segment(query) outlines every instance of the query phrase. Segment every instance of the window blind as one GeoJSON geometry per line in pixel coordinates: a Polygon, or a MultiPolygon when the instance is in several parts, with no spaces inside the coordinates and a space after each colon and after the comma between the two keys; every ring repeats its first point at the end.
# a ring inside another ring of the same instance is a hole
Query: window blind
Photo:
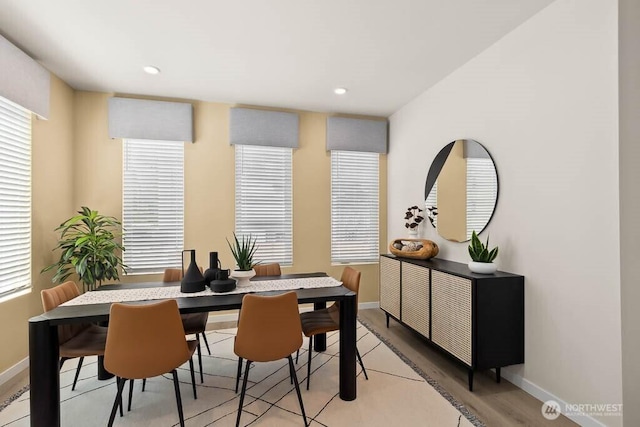
{"type": "Polygon", "coordinates": [[[127,265],[126,274],[162,273],[165,268],[180,267],[184,240],[184,144],[173,141],[161,141],[124,139],[123,144],[123,244],[125,248],[122,261],[127,265]]]}
{"type": "Polygon", "coordinates": [[[331,255],[332,263],[345,263],[374,262],[378,260],[379,254],[379,153],[373,153],[343,151],[331,151],[331,255]]]}
{"type": "Polygon", "coordinates": [[[292,223],[292,148],[245,145],[235,145],[235,229],[238,236],[250,235],[256,238],[258,247],[255,258],[263,263],[277,262],[284,266],[291,266],[293,262],[292,223]]]}
{"type": "Polygon", "coordinates": [[[0,298],[27,288],[31,287],[31,113],[25,109],[0,96],[0,298]]]}
{"type": "Polygon", "coordinates": [[[497,178],[494,165],[491,158],[467,158],[467,239],[471,239],[473,229],[479,234],[490,220],[493,213],[497,198],[497,178]]]}

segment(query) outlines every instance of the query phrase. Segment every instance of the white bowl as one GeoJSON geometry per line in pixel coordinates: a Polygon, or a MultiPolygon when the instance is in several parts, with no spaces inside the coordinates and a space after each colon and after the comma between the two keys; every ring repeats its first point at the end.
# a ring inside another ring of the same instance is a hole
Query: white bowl
{"type": "Polygon", "coordinates": [[[474,273],[485,274],[494,274],[497,270],[497,265],[493,263],[489,263],[470,261],[468,264],[469,269],[474,273]]]}

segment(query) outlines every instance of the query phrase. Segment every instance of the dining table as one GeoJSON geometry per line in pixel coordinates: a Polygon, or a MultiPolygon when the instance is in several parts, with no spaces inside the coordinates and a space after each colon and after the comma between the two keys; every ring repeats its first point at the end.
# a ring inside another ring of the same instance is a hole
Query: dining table
{"type": "MultiPolygon", "coordinates": [[[[64,305],[29,319],[29,366],[30,388],[30,426],[35,427],[60,427],[60,389],[58,327],[62,325],[84,323],[108,323],[111,303],[100,302],[96,302],[64,305]]],[[[338,283],[329,287],[312,287],[313,278],[327,278],[326,273],[306,273],[275,276],[253,277],[250,292],[263,295],[273,295],[288,291],[296,291],[299,304],[312,303],[315,310],[326,307],[327,302],[338,301],[340,309],[339,360],[339,396],[342,400],[349,401],[356,399],[356,333],[357,294],[338,283]],[[260,281],[267,281],[284,280],[290,288],[286,290],[261,290],[260,281]]],[[[133,304],[147,303],[154,300],[141,296],[140,290],[173,291],[181,314],[241,309],[244,292],[232,293],[213,293],[193,295],[174,292],[179,283],[150,282],[145,283],[114,284],[104,285],[92,292],[117,291],[128,291],[129,298],[122,302],[133,304]]],[[[323,336],[315,340],[314,347],[316,351],[326,350],[326,342],[323,336]]],[[[161,296],[173,293],[156,292],[161,296]]],[[[102,296],[92,293],[89,297],[102,296]]]]}

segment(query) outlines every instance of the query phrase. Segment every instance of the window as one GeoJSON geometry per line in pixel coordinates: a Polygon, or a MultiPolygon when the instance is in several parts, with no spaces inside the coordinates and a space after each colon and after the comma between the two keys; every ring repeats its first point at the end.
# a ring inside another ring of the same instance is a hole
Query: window
{"type": "Polygon", "coordinates": [[[30,288],[31,284],[31,112],[5,99],[0,96],[0,298],[30,288]]]}
{"type": "Polygon", "coordinates": [[[467,239],[470,240],[473,231],[479,232],[482,231],[491,218],[495,207],[495,202],[497,199],[497,178],[494,165],[491,158],[467,158],[467,207],[467,239]]]}
{"type": "Polygon", "coordinates": [[[284,266],[291,266],[293,262],[292,237],[292,148],[244,145],[235,145],[235,228],[237,236],[250,235],[256,238],[258,247],[255,258],[263,262],[277,262],[284,266]]]}
{"type": "Polygon", "coordinates": [[[162,273],[165,268],[180,267],[184,236],[184,167],[184,142],[124,139],[123,144],[123,243],[125,250],[123,254],[123,262],[127,265],[126,274],[162,273]]]}
{"type": "Polygon", "coordinates": [[[332,263],[353,263],[374,262],[378,260],[379,254],[379,153],[373,153],[343,151],[331,151],[331,257],[332,263]]]}

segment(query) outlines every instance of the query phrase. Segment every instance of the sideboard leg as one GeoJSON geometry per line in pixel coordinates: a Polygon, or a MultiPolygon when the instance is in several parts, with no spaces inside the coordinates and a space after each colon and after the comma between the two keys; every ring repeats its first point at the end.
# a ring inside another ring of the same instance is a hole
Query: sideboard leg
{"type": "Polygon", "coordinates": [[[390,316],[388,313],[384,313],[386,314],[386,327],[389,328],[389,324],[390,316]]]}
{"type": "Polygon", "coordinates": [[[473,391],[473,383],[474,373],[473,369],[469,369],[468,372],[468,385],[469,391],[473,391]]]}
{"type": "Polygon", "coordinates": [[[501,382],[501,369],[500,367],[496,367],[496,382],[499,383],[501,382]]]}

